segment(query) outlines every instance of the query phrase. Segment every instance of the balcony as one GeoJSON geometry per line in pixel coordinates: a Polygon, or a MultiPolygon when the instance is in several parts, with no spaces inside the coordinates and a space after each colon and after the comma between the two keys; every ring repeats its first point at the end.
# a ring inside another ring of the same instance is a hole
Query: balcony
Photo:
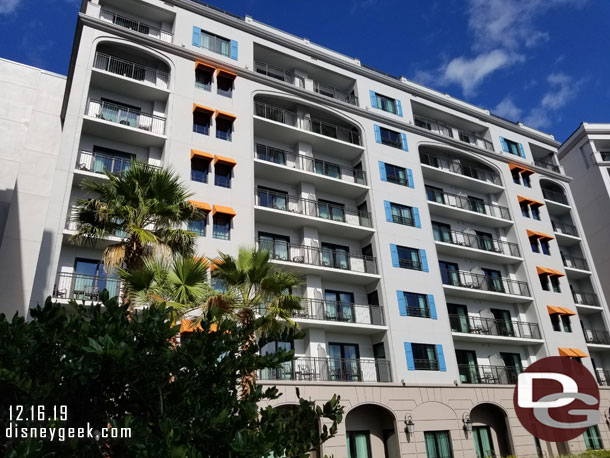
{"type": "Polygon", "coordinates": [[[353,359],[298,357],[293,361],[283,363],[281,367],[276,369],[265,369],[259,372],[258,376],[259,380],[309,381],[316,382],[322,381],[337,382],[392,382],[390,362],[384,359],[353,359]]]}
{"type": "MultiPolygon", "coordinates": [[[[76,165],[76,172],[87,172],[83,175],[94,178],[107,179],[105,173],[106,172],[117,175],[129,169],[136,157],[115,156],[108,154],[81,150],[78,157],[76,165]]],[[[159,169],[160,167],[148,164],[145,166],[155,169],[159,169]]]]}
{"type": "Polygon", "coordinates": [[[516,384],[518,376],[522,371],[520,368],[507,366],[458,364],[458,369],[462,383],[471,384],[500,384],[504,385],[508,384],[512,385],[516,384]]]}
{"type": "Polygon", "coordinates": [[[609,370],[601,369],[595,369],[595,374],[599,385],[602,386],[610,386],[610,372],[609,370]]]}
{"type": "Polygon", "coordinates": [[[527,282],[514,280],[502,277],[493,277],[481,274],[464,271],[441,269],[441,275],[446,295],[447,294],[475,299],[488,299],[503,302],[527,302],[532,300],[527,282]]]}
{"type": "MultiPolygon", "coordinates": [[[[79,207],[73,206],[68,213],[64,230],[65,242],[72,243],[71,237],[77,234],[79,229],[79,223],[78,215],[79,207]]],[[[117,229],[112,232],[107,233],[103,235],[102,239],[107,242],[117,242],[127,237],[127,233],[121,230],[117,229]]],[[[104,242],[100,242],[101,246],[104,242]]]]}
{"type": "Polygon", "coordinates": [[[596,293],[582,291],[572,290],[573,299],[576,305],[588,306],[593,307],[599,308],[600,306],[596,293]]]}
{"type": "MultiPolygon", "coordinates": [[[[414,120],[416,126],[446,137],[454,138],[454,128],[440,121],[426,118],[417,115],[414,120]]],[[[457,138],[462,142],[474,145],[478,147],[489,151],[494,152],[493,143],[478,135],[474,134],[474,133],[456,129],[457,133],[457,138]]]]}
{"type": "Polygon", "coordinates": [[[499,176],[491,171],[483,168],[467,164],[458,159],[448,159],[422,152],[420,152],[420,158],[424,175],[436,181],[442,182],[483,193],[495,193],[503,190],[502,182],[499,176]]]}
{"type": "Polygon", "coordinates": [[[58,274],[57,280],[52,293],[53,298],[62,300],[92,301],[94,302],[99,300],[100,294],[104,289],[108,290],[110,297],[118,296],[122,296],[122,287],[120,279],[113,277],[84,275],[75,273],[62,273],[58,274]]]}
{"type": "Polygon", "coordinates": [[[610,333],[604,330],[599,330],[583,329],[583,333],[587,344],[599,345],[603,345],[610,346],[610,333]]]}
{"type": "Polygon", "coordinates": [[[534,160],[534,164],[538,166],[546,169],[553,172],[561,174],[561,169],[559,166],[552,163],[540,160],[534,160]]]}
{"type": "Polygon", "coordinates": [[[570,278],[583,278],[591,275],[590,268],[586,259],[581,257],[566,255],[563,253],[561,253],[563,264],[566,268],[566,272],[570,278]]]}
{"type": "Polygon", "coordinates": [[[371,213],[352,208],[308,199],[298,198],[285,194],[259,189],[255,197],[255,202],[257,214],[257,221],[270,223],[276,226],[280,220],[283,225],[295,228],[301,228],[305,223],[303,219],[307,220],[306,224],[326,232],[333,231],[334,225],[337,234],[353,237],[362,237],[373,233],[371,213]],[[286,216],[278,220],[278,214],[286,216]]]}
{"type": "Polygon", "coordinates": [[[153,86],[157,88],[167,90],[169,83],[169,73],[150,67],[139,64],[103,53],[97,52],[95,56],[93,67],[98,70],[121,76],[141,83],[153,86]]]}
{"type": "Polygon", "coordinates": [[[385,327],[383,312],[383,307],[374,305],[363,305],[345,302],[326,301],[319,299],[303,299],[303,308],[295,314],[294,318],[298,321],[301,328],[307,328],[311,327],[332,329],[336,331],[338,326],[350,326],[350,332],[355,332],[361,334],[366,334],[377,333],[384,330],[379,327],[385,327]],[[315,320],[315,323],[309,323],[304,320],[315,320]]]}
{"type": "Polygon", "coordinates": [[[560,242],[564,245],[572,245],[580,243],[580,237],[578,233],[577,227],[571,224],[561,222],[551,219],[553,230],[557,237],[558,242],[560,242]]]}
{"type": "Polygon", "coordinates": [[[522,262],[520,251],[517,244],[489,237],[479,236],[475,234],[450,230],[435,230],[434,235],[437,248],[437,252],[484,261],[491,261],[508,264],[522,262]]]}
{"type": "Polygon", "coordinates": [[[142,22],[138,19],[123,17],[112,11],[103,8],[100,12],[100,19],[112,23],[116,25],[159,40],[171,43],[173,42],[173,34],[152,25],[142,22]]]}
{"type": "Polygon", "coordinates": [[[493,227],[503,227],[512,225],[509,208],[490,203],[483,200],[461,195],[445,192],[426,186],[427,197],[431,214],[473,223],[484,224],[493,227]]]}
{"type": "Polygon", "coordinates": [[[336,99],[342,102],[357,106],[359,105],[358,98],[352,93],[349,94],[336,88],[318,82],[314,82],[313,88],[315,92],[330,98],[336,99]]]}
{"type": "Polygon", "coordinates": [[[563,193],[555,191],[542,187],[542,192],[545,199],[546,200],[550,201],[564,205],[569,206],[568,198],[563,193]]]}
{"type": "Polygon", "coordinates": [[[449,317],[451,327],[455,340],[461,340],[487,342],[494,342],[506,344],[514,344],[518,345],[527,344],[538,344],[543,343],[538,323],[533,323],[515,320],[502,320],[490,318],[456,315],[450,314],[449,317]]]}

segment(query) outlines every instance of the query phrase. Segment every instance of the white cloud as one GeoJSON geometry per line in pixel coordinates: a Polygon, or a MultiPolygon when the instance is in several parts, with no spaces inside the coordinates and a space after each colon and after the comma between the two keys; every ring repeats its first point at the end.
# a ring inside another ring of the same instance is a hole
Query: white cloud
{"type": "Polygon", "coordinates": [[[493,112],[499,116],[515,121],[519,121],[522,111],[522,110],[516,106],[512,98],[507,96],[493,109],[493,112]]]}
{"type": "Polygon", "coordinates": [[[550,126],[553,117],[556,117],[556,112],[560,110],[576,97],[581,88],[584,83],[584,79],[576,80],[571,76],[564,73],[552,73],[547,78],[548,90],[542,97],[538,105],[531,110],[524,122],[529,125],[535,128],[546,128],[550,126]]]}
{"type": "Polygon", "coordinates": [[[21,0],[0,0],[0,14],[8,14],[12,13],[16,10],[19,5],[21,0]]]}

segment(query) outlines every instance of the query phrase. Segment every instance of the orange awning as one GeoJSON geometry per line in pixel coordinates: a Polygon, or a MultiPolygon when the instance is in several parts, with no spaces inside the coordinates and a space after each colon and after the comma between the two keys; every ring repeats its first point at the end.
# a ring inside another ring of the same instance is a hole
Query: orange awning
{"type": "Polygon", "coordinates": [[[534,231],[528,229],[527,231],[528,237],[536,237],[542,239],[554,239],[554,237],[540,232],[534,231]]]}
{"type": "Polygon", "coordinates": [[[236,119],[236,116],[230,113],[219,110],[216,110],[216,114],[215,117],[222,116],[232,119],[236,119]]]}
{"type": "Polygon", "coordinates": [[[200,323],[195,326],[192,320],[186,319],[182,319],[180,325],[180,333],[191,333],[195,331],[203,331],[203,329],[200,323]]]}
{"type": "Polygon", "coordinates": [[[533,174],[535,172],[527,168],[522,165],[517,164],[513,163],[509,163],[509,166],[511,170],[517,170],[521,173],[533,174]]]}
{"type": "Polygon", "coordinates": [[[218,155],[215,155],[214,158],[214,163],[220,162],[224,163],[234,166],[238,163],[234,160],[234,159],[218,155]]]}
{"type": "Polygon", "coordinates": [[[545,204],[544,203],[528,198],[521,196],[517,196],[520,203],[525,202],[529,205],[541,206],[545,204]]]}
{"type": "Polygon", "coordinates": [[[201,210],[208,211],[208,212],[212,210],[210,204],[202,202],[191,200],[188,201],[195,206],[197,208],[201,210]]]}
{"type": "Polygon", "coordinates": [[[554,275],[555,271],[553,269],[537,266],[536,268],[539,275],[543,274],[554,275]]]}
{"type": "Polygon", "coordinates": [[[194,157],[199,157],[211,160],[215,157],[212,154],[205,152],[193,149],[191,149],[191,159],[194,157]]]}
{"type": "Polygon", "coordinates": [[[564,313],[562,308],[561,307],[551,306],[547,305],[547,310],[549,314],[558,314],[563,315],[564,313]]]}
{"type": "Polygon", "coordinates": [[[233,217],[237,215],[234,209],[230,207],[223,206],[217,205],[213,205],[213,215],[217,213],[219,213],[229,215],[233,217]]]}
{"type": "Polygon", "coordinates": [[[569,357],[574,357],[579,358],[588,357],[588,355],[580,350],[575,348],[570,348],[560,347],[558,348],[559,354],[560,356],[569,357]]]}
{"type": "Polygon", "coordinates": [[[576,315],[576,313],[570,309],[566,307],[558,307],[563,310],[564,313],[562,314],[573,316],[571,315],[576,315]]]}
{"type": "Polygon", "coordinates": [[[212,113],[216,112],[215,111],[215,110],[209,107],[198,104],[193,104],[193,111],[198,111],[196,110],[202,111],[206,111],[212,113]]]}
{"type": "Polygon", "coordinates": [[[237,76],[238,75],[234,73],[224,69],[218,68],[217,71],[217,75],[220,75],[221,73],[231,78],[235,79],[237,76]]]}
{"type": "Polygon", "coordinates": [[[196,61],[196,68],[200,66],[205,67],[206,67],[212,71],[213,73],[216,69],[217,68],[207,63],[202,62],[200,61],[196,61]]]}
{"type": "Polygon", "coordinates": [[[558,276],[565,276],[565,274],[559,271],[554,269],[549,269],[553,271],[553,275],[558,276]]]}

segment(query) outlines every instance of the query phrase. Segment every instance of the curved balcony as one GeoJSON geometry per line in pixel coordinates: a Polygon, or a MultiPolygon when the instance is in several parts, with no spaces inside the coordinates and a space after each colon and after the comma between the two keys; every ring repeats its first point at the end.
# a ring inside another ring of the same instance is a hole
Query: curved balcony
{"type": "Polygon", "coordinates": [[[462,383],[471,384],[516,384],[518,376],[523,370],[517,367],[490,365],[480,365],[476,364],[472,365],[466,364],[458,364],[458,369],[462,383]]]}
{"type": "Polygon", "coordinates": [[[512,224],[509,208],[500,205],[487,202],[481,199],[477,199],[466,196],[445,192],[426,186],[427,197],[429,204],[430,212],[437,215],[473,223],[481,223],[493,227],[504,227],[512,224]]]}
{"type": "Polygon", "coordinates": [[[150,37],[171,43],[173,42],[173,34],[162,29],[141,21],[139,19],[122,16],[108,9],[100,9],[100,19],[112,23],[116,25],[150,37]]]}
{"type": "Polygon", "coordinates": [[[538,344],[543,342],[538,324],[515,320],[503,320],[490,318],[449,314],[451,328],[455,338],[460,340],[492,342],[521,345],[524,344],[538,344]]]}
{"type": "Polygon", "coordinates": [[[599,330],[583,329],[583,333],[587,344],[597,345],[601,345],[610,346],[610,332],[603,330],[599,330]]]}
{"type": "Polygon", "coordinates": [[[559,166],[549,162],[540,160],[534,160],[535,165],[546,169],[556,173],[561,173],[561,169],[559,166]]]}
{"type": "Polygon", "coordinates": [[[153,86],[157,88],[167,90],[169,85],[169,73],[147,66],[123,59],[101,52],[96,52],[93,66],[95,69],[110,73],[141,83],[153,86]]]}
{"type": "Polygon", "coordinates": [[[484,298],[504,302],[527,302],[532,300],[527,282],[509,279],[502,277],[496,277],[465,271],[441,269],[441,276],[446,294],[476,299],[480,299],[484,298]]]}
{"type": "Polygon", "coordinates": [[[58,299],[85,301],[98,301],[101,293],[104,289],[108,290],[110,297],[118,296],[122,296],[122,284],[120,279],[115,277],[97,276],[86,275],[74,273],[59,273],[52,293],[52,297],[58,299]]]}
{"type": "Polygon", "coordinates": [[[521,262],[522,260],[518,244],[471,233],[449,230],[434,230],[434,236],[438,252],[457,256],[461,256],[484,261],[489,260],[502,263],[514,263],[521,262]]]}
{"type": "Polygon", "coordinates": [[[546,186],[541,180],[541,187],[542,193],[547,204],[548,209],[551,214],[559,214],[568,213],[570,209],[570,205],[566,194],[558,187],[549,188],[550,185],[547,181],[546,186]]]}
{"type": "Polygon", "coordinates": [[[295,360],[283,363],[281,367],[276,369],[266,369],[259,371],[258,378],[262,380],[312,381],[343,382],[392,382],[390,362],[384,359],[361,359],[331,358],[297,357],[295,360]]]}

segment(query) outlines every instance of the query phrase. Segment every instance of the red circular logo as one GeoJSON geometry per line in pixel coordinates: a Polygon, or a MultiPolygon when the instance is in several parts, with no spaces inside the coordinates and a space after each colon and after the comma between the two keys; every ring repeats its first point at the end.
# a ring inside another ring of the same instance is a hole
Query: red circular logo
{"type": "Polygon", "coordinates": [[[565,357],[546,357],[529,366],[518,378],[513,399],[517,416],[526,430],[539,439],[552,442],[561,442],[571,440],[581,435],[589,427],[600,423],[599,407],[600,399],[597,382],[589,370],[580,363],[565,357]]]}

